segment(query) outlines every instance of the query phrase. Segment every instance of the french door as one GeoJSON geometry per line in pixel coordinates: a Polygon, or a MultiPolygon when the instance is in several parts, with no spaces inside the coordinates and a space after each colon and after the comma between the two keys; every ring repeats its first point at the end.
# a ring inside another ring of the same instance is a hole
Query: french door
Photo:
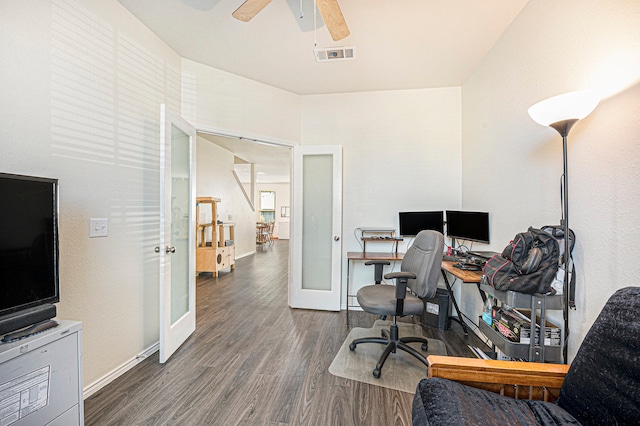
{"type": "Polygon", "coordinates": [[[160,362],[164,363],[195,330],[195,148],[196,131],[192,125],[162,105],[161,110],[160,196],[160,243],[156,250],[160,256],[160,362]]]}
{"type": "Polygon", "coordinates": [[[342,146],[297,146],[293,149],[292,176],[292,219],[293,231],[291,235],[290,248],[291,270],[289,288],[289,306],[297,308],[340,311],[341,280],[342,188],[342,146]]]}

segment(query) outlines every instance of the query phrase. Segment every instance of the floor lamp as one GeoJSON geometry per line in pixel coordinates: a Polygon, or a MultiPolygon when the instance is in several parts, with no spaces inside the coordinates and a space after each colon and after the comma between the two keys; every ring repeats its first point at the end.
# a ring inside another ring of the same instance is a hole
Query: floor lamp
{"type": "Polygon", "coordinates": [[[591,91],[576,91],[553,97],[542,101],[530,107],[527,112],[534,121],[542,125],[552,127],[563,137],[563,172],[562,193],[563,211],[561,223],[564,236],[564,274],[563,291],[564,299],[563,308],[565,343],[563,350],[564,363],[567,363],[567,350],[566,340],[568,336],[569,281],[570,254],[569,233],[568,208],[567,140],[567,136],[572,127],[579,121],[591,113],[598,104],[599,100],[595,93],[591,91]]]}

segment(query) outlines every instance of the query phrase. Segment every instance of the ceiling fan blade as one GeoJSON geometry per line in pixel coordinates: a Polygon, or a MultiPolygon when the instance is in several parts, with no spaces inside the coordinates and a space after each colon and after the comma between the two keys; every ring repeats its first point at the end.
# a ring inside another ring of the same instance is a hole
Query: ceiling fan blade
{"type": "Polygon", "coordinates": [[[254,17],[265,7],[273,0],[246,0],[243,4],[238,7],[232,14],[233,17],[239,20],[244,22],[248,22],[254,17]]]}
{"type": "Polygon", "coordinates": [[[337,0],[316,0],[316,4],[325,23],[334,41],[337,41],[347,37],[350,33],[343,15],[337,0]]]}

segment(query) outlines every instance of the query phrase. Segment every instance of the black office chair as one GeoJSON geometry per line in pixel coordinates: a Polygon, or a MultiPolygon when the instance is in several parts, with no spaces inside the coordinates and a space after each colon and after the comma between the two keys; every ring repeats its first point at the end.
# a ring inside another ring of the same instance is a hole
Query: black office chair
{"type": "Polygon", "coordinates": [[[444,238],[442,234],[436,231],[426,230],[419,233],[403,258],[401,265],[401,272],[394,272],[384,275],[384,279],[396,279],[396,285],[371,285],[363,287],[357,292],[357,301],[364,311],[377,315],[394,315],[394,320],[389,330],[382,330],[382,337],[372,337],[356,339],[351,342],[349,347],[353,352],[357,345],[363,343],[377,343],[387,345],[373,371],[373,376],[379,378],[381,374],[381,369],[389,355],[399,349],[411,354],[427,366],[426,358],[407,343],[422,343],[421,350],[426,351],[428,347],[427,339],[420,337],[399,337],[398,332],[397,317],[409,315],[420,315],[424,309],[423,298],[429,298],[435,295],[439,278],[444,246],[444,238]]]}

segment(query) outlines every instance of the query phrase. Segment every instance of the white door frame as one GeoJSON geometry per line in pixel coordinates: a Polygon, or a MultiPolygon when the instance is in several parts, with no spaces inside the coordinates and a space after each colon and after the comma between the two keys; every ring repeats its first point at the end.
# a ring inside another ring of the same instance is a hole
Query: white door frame
{"type": "Polygon", "coordinates": [[[342,244],[341,240],[342,230],[342,146],[336,145],[311,145],[309,146],[296,146],[293,150],[292,175],[291,183],[292,189],[292,209],[291,216],[292,230],[290,250],[289,305],[294,308],[339,311],[341,303],[341,286],[342,244]],[[303,174],[302,161],[304,157],[310,155],[331,155],[333,160],[332,177],[333,188],[331,250],[331,281],[329,290],[321,290],[305,289],[302,277],[303,227],[302,213],[303,209],[303,199],[302,195],[303,185],[303,174]]]}
{"type": "Polygon", "coordinates": [[[195,165],[196,143],[196,131],[192,125],[162,104],[161,109],[160,137],[161,141],[160,158],[160,243],[156,250],[160,256],[160,336],[159,341],[160,353],[159,357],[160,363],[164,363],[195,330],[196,291],[195,280],[195,206],[196,174],[195,165]],[[172,322],[171,313],[171,294],[172,288],[171,263],[171,256],[175,248],[171,241],[172,231],[172,216],[171,187],[172,183],[171,164],[171,148],[172,126],[178,128],[189,137],[189,191],[188,234],[188,286],[188,303],[187,312],[178,319],[172,322]]]}
{"type": "MultiPolygon", "coordinates": [[[[333,169],[340,171],[339,179],[334,179],[334,183],[339,183],[339,188],[337,190],[340,195],[339,202],[334,205],[334,208],[340,211],[336,214],[340,219],[340,224],[333,227],[338,229],[334,235],[340,239],[334,245],[338,248],[332,251],[332,287],[338,294],[333,293],[330,297],[331,302],[327,303],[323,303],[316,307],[311,304],[307,306],[311,309],[328,310],[340,311],[340,303],[342,260],[342,246],[341,242],[342,232],[342,227],[341,223],[342,215],[342,146],[333,146],[333,149],[339,149],[340,155],[340,166],[333,169]],[[337,306],[334,302],[334,296],[337,301],[337,306]],[[330,309],[326,308],[330,305],[330,309]]],[[[197,132],[235,139],[245,140],[249,142],[261,144],[272,145],[278,147],[285,147],[291,149],[292,167],[294,160],[294,151],[302,146],[294,142],[290,141],[266,138],[259,135],[253,135],[245,133],[240,133],[226,129],[211,127],[198,127],[197,132]]],[[[293,307],[307,307],[302,305],[299,306],[295,303],[291,303],[294,269],[292,262],[294,258],[293,252],[296,241],[300,240],[302,232],[301,223],[298,227],[298,222],[292,208],[290,222],[291,236],[290,234],[289,273],[289,305],[293,307]]],[[[290,195],[293,207],[295,197],[294,192],[294,178],[292,170],[291,179],[291,190],[290,195]]],[[[307,146],[308,149],[322,149],[328,146],[307,146]]]]}

